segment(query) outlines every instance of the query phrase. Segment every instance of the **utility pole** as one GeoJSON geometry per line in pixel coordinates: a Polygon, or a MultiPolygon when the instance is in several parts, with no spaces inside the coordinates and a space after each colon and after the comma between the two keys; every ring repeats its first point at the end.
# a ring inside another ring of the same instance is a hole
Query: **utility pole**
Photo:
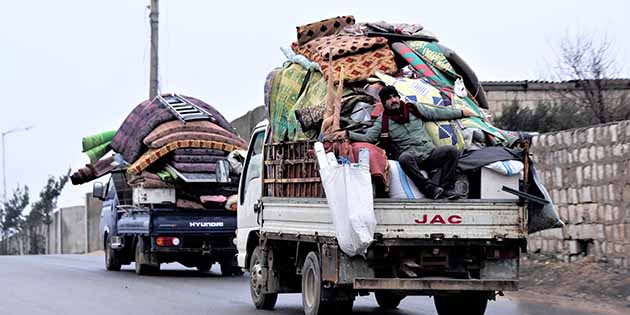
{"type": "Polygon", "coordinates": [[[159,33],[158,29],[159,7],[158,0],[151,0],[150,11],[151,40],[150,53],[151,57],[150,66],[150,85],[149,98],[150,100],[154,99],[157,95],[158,91],[158,33],[159,33]]]}

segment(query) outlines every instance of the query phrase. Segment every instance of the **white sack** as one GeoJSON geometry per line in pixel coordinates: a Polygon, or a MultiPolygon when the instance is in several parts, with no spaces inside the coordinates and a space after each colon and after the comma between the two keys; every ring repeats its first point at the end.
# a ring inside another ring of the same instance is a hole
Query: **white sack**
{"type": "Polygon", "coordinates": [[[516,160],[507,160],[505,161],[498,161],[484,166],[484,167],[492,170],[500,174],[507,176],[511,176],[519,174],[523,171],[524,167],[523,162],[516,160]]]}
{"type": "Polygon", "coordinates": [[[372,185],[370,172],[365,168],[357,164],[349,165],[331,165],[320,168],[320,174],[338,241],[341,250],[349,256],[364,255],[373,240],[373,236],[376,230],[376,219],[373,207],[372,185]]]}

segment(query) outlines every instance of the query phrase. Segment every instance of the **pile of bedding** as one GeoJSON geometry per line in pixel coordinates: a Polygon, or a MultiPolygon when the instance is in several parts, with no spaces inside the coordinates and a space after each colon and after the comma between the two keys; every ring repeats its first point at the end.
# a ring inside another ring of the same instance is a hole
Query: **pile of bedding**
{"type": "Polygon", "coordinates": [[[247,149],[245,141],[237,135],[234,129],[229,123],[215,108],[193,97],[177,95],[209,114],[208,119],[185,121],[181,119],[158,97],[152,100],[147,100],[136,106],[118,129],[101,133],[83,138],[83,150],[91,162],[71,175],[71,182],[76,185],[85,183],[107,174],[118,167],[126,169],[128,185],[132,187],[157,188],[177,188],[178,204],[193,208],[204,208],[204,205],[224,202],[230,196],[236,193],[240,169],[236,170],[229,164],[230,153],[247,149]],[[106,157],[112,150],[114,154],[106,157]],[[207,185],[211,182],[218,184],[207,185]]]}

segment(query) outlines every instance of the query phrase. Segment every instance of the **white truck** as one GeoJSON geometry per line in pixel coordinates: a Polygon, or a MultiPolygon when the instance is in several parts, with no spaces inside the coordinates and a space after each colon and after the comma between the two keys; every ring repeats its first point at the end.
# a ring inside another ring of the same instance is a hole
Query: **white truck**
{"type": "MultiPolygon", "coordinates": [[[[378,222],[374,239],[365,256],[350,257],[341,251],[337,242],[330,211],[325,198],[271,197],[266,185],[275,183],[281,185],[299,182],[305,184],[296,188],[296,192],[312,190],[307,183],[317,183],[317,176],[302,175],[300,180],[289,178],[293,171],[285,169],[289,165],[298,165],[304,161],[313,162],[312,156],[302,156],[292,151],[301,143],[286,143],[284,152],[268,150],[268,122],[262,122],[254,129],[239,187],[237,243],[239,266],[250,271],[251,297],[257,309],[273,309],[279,293],[302,293],[305,314],[350,313],[356,296],[374,294],[378,305],[385,309],[395,309],[405,297],[415,295],[432,295],[439,315],[484,315],[488,301],[505,291],[518,290],[519,255],[526,251],[527,213],[525,206],[516,199],[470,199],[454,201],[422,199],[374,199],[374,210],[378,222]],[[271,179],[267,166],[285,166],[284,174],[277,171],[271,179]]],[[[317,174],[317,169],[305,173],[317,174]]]]}

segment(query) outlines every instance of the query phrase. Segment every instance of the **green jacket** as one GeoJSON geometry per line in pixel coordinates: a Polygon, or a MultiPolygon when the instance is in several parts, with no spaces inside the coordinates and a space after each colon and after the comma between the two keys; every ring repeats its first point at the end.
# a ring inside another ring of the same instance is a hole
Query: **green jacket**
{"type": "MultiPolygon", "coordinates": [[[[401,124],[389,119],[389,136],[390,142],[398,147],[400,154],[407,151],[413,151],[420,160],[424,160],[428,158],[435,147],[435,145],[425,130],[423,120],[428,121],[435,121],[456,119],[464,117],[461,110],[454,108],[421,106],[411,103],[411,105],[417,107],[422,116],[421,118],[417,117],[412,113],[410,113],[408,123],[401,124]]],[[[382,124],[382,115],[375,121],[373,126],[368,129],[365,134],[354,132],[349,132],[349,139],[353,141],[375,143],[380,139],[382,124]]]]}

